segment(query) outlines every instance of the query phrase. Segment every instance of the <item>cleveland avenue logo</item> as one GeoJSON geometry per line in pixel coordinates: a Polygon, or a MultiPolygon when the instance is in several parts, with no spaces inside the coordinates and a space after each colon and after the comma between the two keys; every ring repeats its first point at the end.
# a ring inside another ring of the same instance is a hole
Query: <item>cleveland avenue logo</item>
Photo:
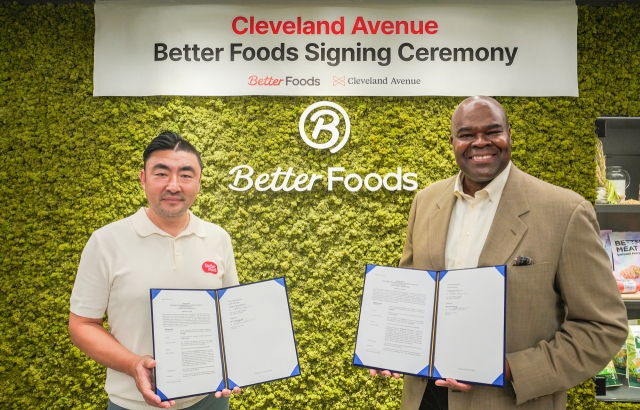
{"type": "Polygon", "coordinates": [[[335,103],[327,101],[322,101],[313,104],[306,109],[301,116],[299,122],[299,132],[304,142],[311,147],[317,149],[329,149],[329,152],[335,153],[341,149],[346,143],[349,137],[351,128],[349,118],[347,112],[339,105],[335,103]],[[309,119],[316,123],[311,135],[312,141],[305,131],[305,126],[308,116],[315,110],[321,107],[329,107],[333,109],[324,108],[314,112],[309,119]],[[330,133],[331,137],[329,141],[322,143],[316,142],[321,131],[326,131],[330,133]],[[342,116],[345,126],[344,134],[340,141],[340,132],[337,128],[341,120],[339,114],[342,116]],[[325,124],[325,116],[329,116],[333,120],[329,123],[325,124]]]}

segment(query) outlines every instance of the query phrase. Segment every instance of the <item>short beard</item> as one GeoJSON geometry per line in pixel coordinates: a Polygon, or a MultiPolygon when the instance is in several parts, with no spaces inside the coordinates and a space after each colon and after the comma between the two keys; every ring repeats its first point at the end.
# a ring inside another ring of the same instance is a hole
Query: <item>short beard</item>
{"type": "Polygon", "coordinates": [[[175,210],[175,212],[170,213],[165,211],[162,207],[153,207],[154,211],[159,215],[165,218],[170,219],[178,219],[188,212],[188,208],[182,208],[175,210]]]}

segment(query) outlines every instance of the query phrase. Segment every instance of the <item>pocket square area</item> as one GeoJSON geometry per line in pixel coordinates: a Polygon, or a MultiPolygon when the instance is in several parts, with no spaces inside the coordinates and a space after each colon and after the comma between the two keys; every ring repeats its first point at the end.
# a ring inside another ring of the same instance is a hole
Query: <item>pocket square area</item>
{"type": "Polygon", "coordinates": [[[532,265],[533,261],[530,257],[522,255],[519,255],[513,260],[512,265],[515,266],[521,266],[532,265]]]}

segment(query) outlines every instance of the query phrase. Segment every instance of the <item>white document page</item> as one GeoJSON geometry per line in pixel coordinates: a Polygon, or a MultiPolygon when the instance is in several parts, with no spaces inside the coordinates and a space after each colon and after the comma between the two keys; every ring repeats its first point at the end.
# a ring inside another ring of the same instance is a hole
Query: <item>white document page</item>
{"type": "Polygon", "coordinates": [[[476,383],[492,384],[503,374],[505,355],[505,276],[495,267],[478,268],[448,271],[440,281],[434,353],[434,367],[441,377],[476,383]]]}
{"type": "Polygon", "coordinates": [[[298,360],[286,290],[283,278],[229,288],[219,292],[219,300],[229,384],[230,388],[236,385],[241,387],[289,377],[299,374],[298,360]]]}
{"type": "Polygon", "coordinates": [[[212,293],[201,290],[160,290],[152,299],[154,350],[156,364],[155,375],[157,394],[164,400],[201,394],[215,391],[223,379],[223,372],[220,351],[216,304],[212,293]]]}
{"type": "Polygon", "coordinates": [[[427,376],[429,363],[435,288],[435,280],[425,271],[381,266],[377,266],[366,273],[356,345],[354,363],[363,366],[410,374],[427,376]]]}

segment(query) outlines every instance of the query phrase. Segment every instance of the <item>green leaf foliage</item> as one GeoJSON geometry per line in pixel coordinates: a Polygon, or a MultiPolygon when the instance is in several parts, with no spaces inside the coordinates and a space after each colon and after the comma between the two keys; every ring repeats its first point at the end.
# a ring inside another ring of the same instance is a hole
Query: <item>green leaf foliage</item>
{"type": "MultiPolygon", "coordinates": [[[[191,97],[93,98],[92,91],[94,17],[92,7],[80,4],[25,6],[2,2],[0,12],[0,278],[0,409],[105,409],[104,370],[70,344],[67,328],[69,299],[80,254],[90,234],[99,227],[132,214],[146,202],[138,180],[143,147],[161,130],[178,131],[202,151],[205,169],[201,193],[193,209],[196,214],[225,228],[233,239],[241,282],[286,276],[303,376],[246,389],[231,401],[233,409],[398,409],[402,381],[369,378],[367,371],[351,366],[365,263],[396,265],[402,252],[410,203],[415,192],[350,192],[340,186],[330,193],[326,188],[327,167],[343,166],[349,174],[388,173],[398,168],[418,174],[420,188],[458,172],[448,140],[450,116],[460,98],[431,97],[409,98],[326,98],[345,107],[353,122],[350,142],[337,155],[310,149],[301,141],[296,127],[304,109],[321,98],[299,97],[251,97],[199,98],[191,97]],[[258,173],[272,173],[279,167],[326,176],[311,192],[237,192],[229,189],[231,167],[248,163],[258,173]]],[[[595,148],[594,119],[600,114],[640,115],[640,7],[621,4],[613,7],[579,7],[579,98],[500,98],[510,116],[513,133],[513,159],[517,166],[545,180],[574,190],[589,199],[595,200],[595,148]]],[[[570,391],[569,409],[632,408],[631,404],[600,404],[593,399],[593,383],[587,382],[570,391]]]]}

